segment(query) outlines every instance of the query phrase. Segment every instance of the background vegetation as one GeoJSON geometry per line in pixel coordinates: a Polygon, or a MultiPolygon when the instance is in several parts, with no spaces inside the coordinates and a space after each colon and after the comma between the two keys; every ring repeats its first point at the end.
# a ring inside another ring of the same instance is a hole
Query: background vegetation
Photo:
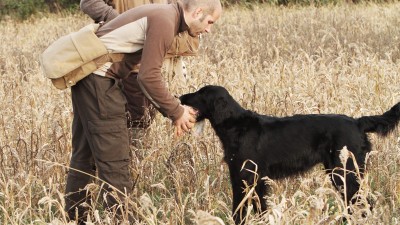
{"type": "Polygon", "coordinates": [[[67,11],[76,10],[79,8],[79,0],[0,0],[0,20],[6,18],[13,17],[22,20],[29,18],[32,15],[46,13],[50,12],[51,13],[59,13],[63,11],[67,11]]]}
{"type": "MultiPolygon", "coordinates": [[[[225,86],[244,107],[265,114],[280,116],[308,113],[338,113],[358,117],[362,115],[381,114],[400,100],[400,30],[399,3],[379,5],[371,4],[292,7],[287,8],[268,5],[256,5],[251,8],[231,7],[225,11],[212,33],[203,37],[201,56],[186,59],[190,78],[184,83],[179,83],[176,77],[166,77],[172,91],[178,95],[195,90],[207,84],[217,84],[225,86]]],[[[38,16],[22,21],[11,19],[0,22],[0,75],[2,79],[0,89],[0,224],[66,224],[67,220],[63,210],[65,179],[71,151],[71,123],[73,114],[70,99],[70,90],[56,90],[41,72],[38,61],[39,54],[54,40],[91,22],[86,15],[65,12],[59,15],[38,16]]],[[[174,139],[170,121],[158,115],[139,149],[132,148],[132,176],[135,181],[135,191],[126,203],[137,224],[232,224],[231,213],[231,192],[227,167],[222,161],[222,150],[219,141],[208,124],[202,137],[187,135],[180,139],[174,139]]],[[[374,150],[368,158],[368,173],[362,181],[363,190],[359,196],[372,198],[375,210],[371,211],[364,207],[356,208],[355,214],[348,215],[345,205],[320,166],[303,175],[278,181],[270,181],[274,192],[268,199],[270,207],[267,213],[261,217],[250,214],[245,215],[249,224],[339,224],[342,217],[348,217],[348,224],[400,224],[400,147],[399,128],[386,139],[370,134],[374,150]]],[[[102,211],[97,204],[99,199],[98,192],[100,181],[88,186],[87,190],[93,199],[90,220],[95,224],[113,224],[113,215],[102,211]]]]}
{"type": "MultiPolygon", "coordinates": [[[[32,15],[51,13],[60,13],[72,11],[77,11],[79,8],[79,4],[80,0],[0,0],[0,20],[11,17],[21,19],[19,20],[24,20],[28,18],[32,15]]],[[[391,3],[398,2],[398,0],[221,0],[221,1],[225,7],[236,5],[246,6],[251,8],[255,4],[266,3],[272,5],[280,5],[289,6],[298,5],[307,6],[311,5],[315,6],[330,5],[335,5],[345,3],[353,3],[357,4],[372,3],[391,3]]]]}

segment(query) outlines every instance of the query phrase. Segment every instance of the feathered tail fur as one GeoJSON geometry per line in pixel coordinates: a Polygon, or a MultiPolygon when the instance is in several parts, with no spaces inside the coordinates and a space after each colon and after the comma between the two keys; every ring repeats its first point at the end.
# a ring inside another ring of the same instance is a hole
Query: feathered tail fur
{"type": "Polygon", "coordinates": [[[383,115],[367,116],[359,117],[358,122],[360,129],[364,131],[365,132],[371,132],[376,133],[380,135],[385,136],[395,129],[398,124],[400,120],[400,102],[395,105],[388,111],[382,114],[383,115]]]}

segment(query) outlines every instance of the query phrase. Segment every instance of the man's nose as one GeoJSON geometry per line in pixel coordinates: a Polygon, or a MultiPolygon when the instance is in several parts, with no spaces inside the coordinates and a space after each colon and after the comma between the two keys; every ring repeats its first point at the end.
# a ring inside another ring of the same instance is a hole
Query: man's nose
{"type": "Polygon", "coordinates": [[[210,33],[211,31],[211,29],[212,25],[210,25],[206,27],[205,30],[206,33],[210,33]]]}

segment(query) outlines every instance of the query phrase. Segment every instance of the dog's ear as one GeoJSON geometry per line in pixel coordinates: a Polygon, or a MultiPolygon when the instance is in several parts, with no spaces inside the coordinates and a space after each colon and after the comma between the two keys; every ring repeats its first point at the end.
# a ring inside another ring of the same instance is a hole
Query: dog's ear
{"type": "Polygon", "coordinates": [[[217,124],[224,121],[225,119],[229,117],[230,111],[229,109],[227,100],[223,97],[218,97],[214,102],[214,108],[212,117],[215,123],[217,124]]]}

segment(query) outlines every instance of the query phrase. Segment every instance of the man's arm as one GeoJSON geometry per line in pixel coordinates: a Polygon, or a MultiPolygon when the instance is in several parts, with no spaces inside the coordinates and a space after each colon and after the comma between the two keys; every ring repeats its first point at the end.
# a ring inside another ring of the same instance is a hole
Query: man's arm
{"type": "Polygon", "coordinates": [[[91,18],[97,23],[102,21],[107,22],[113,19],[119,15],[117,11],[113,9],[113,7],[108,5],[102,0],[81,0],[80,2],[80,6],[81,10],[91,18]]]}
{"type": "Polygon", "coordinates": [[[165,44],[172,41],[172,39],[165,42],[161,41],[159,37],[162,37],[163,32],[159,29],[155,29],[148,29],[147,38],[142,56],[142,65],[139,71],[138,82],[143,92],[150,100],[156,108],[166,116],[172,120],[175,127],[175,135],[180,136],[189,131],[194,125],[196,121],[196,111],[188,106],[182,106],[178,100],[169,92],[164,83],[160,71],[163,57],[165,56],[166,51],[165,44]],[[159,54],[153,54],[157,52],[159,54]]]}
{"type": "MultiPolygon", "coordinates": [[[[166,15],[153,14],[152,16],[147,17],[147,22],[148,26],[146,32],[146,39],[144,43],[138,79],[139,85],[144,93],[158,110],[166,116],[174,121],[181,117],[184,113],[184,109],[179,102],[169,91],[161,74],[161,69],[163,61],[167,51],[173,40],[177,29],[176,24],[174,12],[163,10],[162,12],[167,12],[166,15]]],[[[173,6],[165,6],[169,8],[173,6]]]]}

